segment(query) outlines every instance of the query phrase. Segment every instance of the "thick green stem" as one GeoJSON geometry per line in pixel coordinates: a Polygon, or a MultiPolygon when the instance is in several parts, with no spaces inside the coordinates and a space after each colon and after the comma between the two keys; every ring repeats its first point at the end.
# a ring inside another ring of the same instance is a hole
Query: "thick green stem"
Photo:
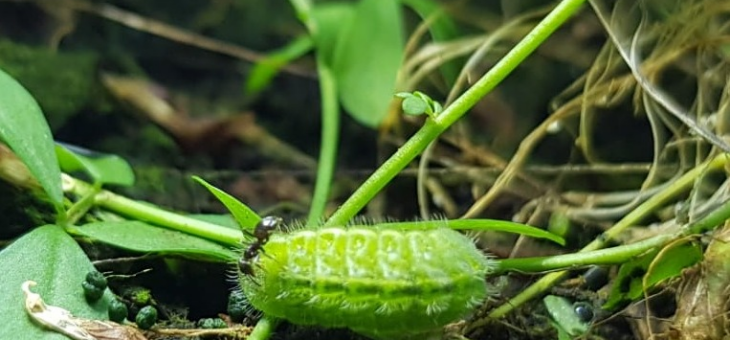
{"type": "Polygon", "coordinates": [[[679,236],[679,233],[675,234],[666,234],[660,235],[638,242],[627,245],[588,252],[583,252],[561,255],[544,257],[522,258],[498,260],[498,266],[494,273],[497,274],[507,271],[530,272],[538,272],[569,268],[576,268],[589,265],[604,265],[619,264],[656,247],[663,245],[679,236]]]}
{"type": "Polygon", "coordinates": [[[325,225],[342,225],[346,223],[353,217],[389,182],[445,130],[460,118],[471,108],[505,78],[559,27],[578,10],[585,0],[564,0],[552,11],[524,38],[490,70],[469,89],[458,98],[434,119],[428,119],[425,125],[400,148],[364,182],[334,214],[325,225]]]}
{"type": "Polygon", "coordinates": [[[251,333],[247,338],[247,340],[266,340],[270,338],[277,325],[279,324],[279,319],[277,319],[264,315],[257,323],[251,333]]]}
{"type": "MultiPolygon", "coordinates": [[[[135,201],[108,191],[103,190],[94,196],[95,205],[109,210],[113,212],[164,227],[180,231],[231,246],[239,246],[243,239],[243,234],[238,230],[224,227],[214,224],[191,218],[168,211],[162,209],[149,203],[135,201]]],[[[64,176],[64,191],[84,197],[94,194],[94,187],[84,182],[68,176],[64,176]]]]}
{"type": "Polygon", "coordinates": [[[636,243],[599,250],[554,256],[497,260],[498,266],[493,274],[497,274],[507,271],[536,272],[590,265],[600,265],[621,264],[633,257],[654,249],[681,237],[706,232],[722,224],[730,218],[730,199],[699,220],[674,233],[662,234],[636,243]]]}
{"type": "Polygon", "coordinates": [[[703,233],[708,231],[712,229],[730,219],[730,200],[722,204],[700,220],[696,222],[689,225],[683,234],[688,235],[703,233]]]}

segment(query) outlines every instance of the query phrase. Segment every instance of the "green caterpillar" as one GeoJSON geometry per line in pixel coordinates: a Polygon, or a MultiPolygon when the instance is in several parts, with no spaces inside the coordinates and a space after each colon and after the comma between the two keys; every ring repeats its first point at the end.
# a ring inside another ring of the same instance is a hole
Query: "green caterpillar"
{"type": "Polygon", "coordinates": [[[257,241],[252,244],[239,262],[239,284],[252,306],[268,315],[285,319],[295,324],[339,328],[345,327],[367,336],[380,339],[401,338],[429,333],[470,314],[490,294],[484,277],[495,267],[495,263],[479,251],[469,238],[456,231],[441,227],[430,227],[426,229],[386,229],[373,226],[331,227],[297,230],[290,232],[262,232],[271,229],[272,218],[267,216],[257,228],[257,241]]]}

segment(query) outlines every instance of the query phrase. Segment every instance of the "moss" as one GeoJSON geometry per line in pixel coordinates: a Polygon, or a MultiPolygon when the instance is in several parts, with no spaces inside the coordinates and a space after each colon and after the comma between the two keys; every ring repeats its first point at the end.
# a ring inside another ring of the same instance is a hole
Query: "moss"
{"type": "Polygon", "coordinates": [[[55,216],[54,210],[50,204],[39,199],[30,192],[15,187],[6,182],[0,180],[0,217],[0,239],[11,239],[20,235],[31,228],[49,223],[53,223],[55,216]]]}
{"type": "Polygon", "coordinates": [[[97,83],[96,70],[98,58],[95,54],[87,52],[55,52],[46,48],[32,47],[0,38],[0,67],[20,82],[34,97],[42,108],[51,127],[55,130],[63,125],[74,114],[87,107],[98,106],[101,86],[97,83]]]}

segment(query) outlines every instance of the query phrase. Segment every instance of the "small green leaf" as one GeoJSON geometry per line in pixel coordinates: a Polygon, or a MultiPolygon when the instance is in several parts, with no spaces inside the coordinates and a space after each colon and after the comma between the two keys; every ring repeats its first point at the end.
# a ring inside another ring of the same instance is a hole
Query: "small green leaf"
{"type": "Polygon", "coordinates": [[[663,249],[653,261],[648,269],[644,282],[648,287],[644,288],[650,288],[668,279],[680,276],[683,269],[692,266],[702,260],[703,254],[701,247],[696,242],[685,242],[680,244],[674,243],[663,249]]]}
{"type": "Polygon", "coordinates": [[[558,336],[558,340],[573,340],[569,333],[557,323],[555,321],[551,321],[551,325],[557,330],[558,336]]]}
{"type": "Polygon", "coordinates": [[[413,93],[403,92],[398,93],[394,96],[404,99],[401,104],[403,112],[410,115],[417,115],[426,114],[432,117],[442,111],[442,106],[424,93],[419,91],[414,91],[413,93]]]}
{"type": "Polygon", "coordinates": [[[193,179],[201,184],[205,187],[222,203],[223,203],[233,216],[238,223],[242,230],[252,230],[261,219],[255,212],[232,196],[208,183],[198,176],[193,176],[193,179]]]}
{"type": "Polygon", "coordinates": [[[135,180],[134,173],[128,162],[122,158],[116,155],[100,153],[70,145],[58,143],[56,146],[56,153],[61,167],[64,171],[69,172],[83,170],[92,178],[95,183],[128,186],[133,185],[135,180]]]}
{"type": "Polygon", "coordinates": [[[571,228],[571,221],[565,213],[561,211],[553,211],[550,217],[547,230],[554,234],[559,235],[563,237],[567,236],[571,228]]]}
{"type": "Polygon", "coordinates": [[[406,98],[402,101],[402,108],[405,113],[411,115],[420,115],[425,113],[428,109],[428,103],[421,98],[416,96],[411,95],[406,98]]]}
{"type": "Polygon", "coordinates": [[[603,308],[609,310],[615,309],[629,302],[638,300],[644,296],[644,292],[650,290],[658,284],[670,278],[680,276],[682,270],[699,262],[702,258],[702,250],[696,243],[683,243],[678,245],[670,245],[662,251],[653,251],[621,266],[615,280],[608,298],[603,308]]]}
{"type": "Polygon", "coordinates": [[[543,300],[544,303],[549,314],[558,326],[572,337],[578,336],[584,334],[588,331],[590,324],[581,320],[579,316],[575,313],[573,304],[568,300],[566,298],[552,295],[548,295],[543,300]]]}
{"type": "Polygon", "coordinates": [[[47,304],[60,307],[70,311],[74,316],[102,320],[106,319],[108,306],[113,296],[108,290],[102,299],[92,304],[87,303],[81,286],[88,272],[95,269],[88,258],[74,240],[59,226],[49,225],[37,228],[13,243],[0,253],[0,267],[3,271],[0,283],[0,339],[67,340],[65,336],[44,329],[32,322],[28,317],[24,308],[24,296],[21,290],[21,283],[30,280],[37,282],[37,286],[33,287],[34,292],[40,294],[47,304]]]}
{"type": "Polygon", "coordinates": [[[341,102],[351,116],[362,124],[371,127],[377,127],[388,114],[388,110],[395,87],[396,77],[402,61],[404,40],[400,5],[398,1],[362,0],[355,5],[355,14],[349,22],[343,22],[338,29],[342,32],[338,39],[333,62],[333,71],[335,75],[341,102]]]}
{"type": "Polygon", "coordinates": [[[219,244],[183,233],[152,226],[138,221],[122,221],[120,222],[104,222],[92,223],[79,227],[68,228],[72,233],[84,236],[121,248],[133,251],[166,255],[174,255],[201,260],[217,262],[232,262],[239,256],[235,252],[219,244]]]}
{"type": "Polygon", "coordinates": [[[62,208],[63,194],[61,184],[61,172],[54,151],[54,146],[51,132],[40,108],[30,93],[14,79],[0,69],[0,140],[4,141],[24,163],[39,183],[58,210],[62,208]]]}
{"type": "Polygon", "coordinates": [[[264,58],[258,61],[254,66],[247,79],[245,87],[245,93],[250,96],[256,95],[269,85],[273,79],[282,67],[312,50],[313,44],[312,38],[308,36],[300,36],[282,48],[270,53],[264,58]]]}

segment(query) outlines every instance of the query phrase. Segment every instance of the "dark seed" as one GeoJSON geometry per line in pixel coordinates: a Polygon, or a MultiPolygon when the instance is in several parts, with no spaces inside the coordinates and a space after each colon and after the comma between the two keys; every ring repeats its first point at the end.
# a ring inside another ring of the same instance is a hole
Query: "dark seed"
{"type": "Polygon", "coordinates": [[[579,302],[574,305],[574,311],[581,321],[585,322],[589,322],[593,319],[594,315],[593,307],[586,303],[582,302],[579,302]]]}

